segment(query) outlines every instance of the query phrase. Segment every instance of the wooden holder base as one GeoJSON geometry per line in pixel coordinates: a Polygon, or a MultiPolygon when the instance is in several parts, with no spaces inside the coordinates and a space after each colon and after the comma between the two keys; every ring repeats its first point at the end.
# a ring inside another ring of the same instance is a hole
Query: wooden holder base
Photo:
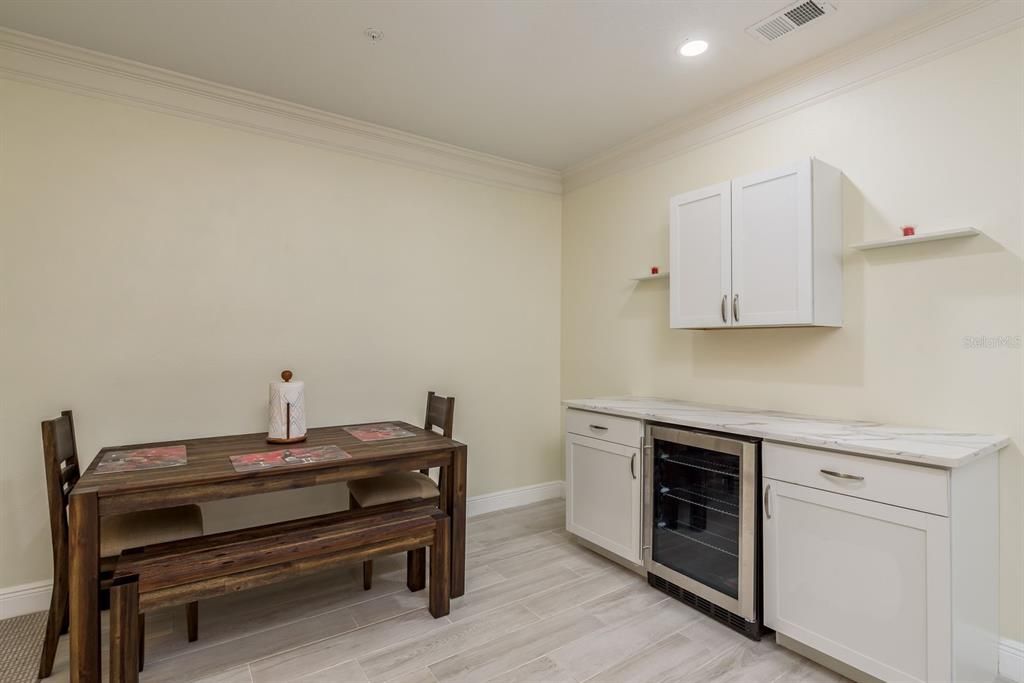
{"type": "Polygon", "coordinates": [[[297,443],[305,441],[307,437],[305,436],[294,438],[272,438],[268,436],[266,440],[268,443],[279,444],[284,444],[297,443]]]}

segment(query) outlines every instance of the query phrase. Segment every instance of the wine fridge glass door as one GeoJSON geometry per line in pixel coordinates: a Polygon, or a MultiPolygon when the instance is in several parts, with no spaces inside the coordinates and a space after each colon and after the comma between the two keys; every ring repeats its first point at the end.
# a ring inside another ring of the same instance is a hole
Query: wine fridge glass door
{"type": "Polygon", "coordinates": [[[648,571],[749,621],[755,618],[757,538],[756,531],[757,498],[756,467],[758,444],[718,435],[651,425],[647,434],[647,471],[650,477],[645,493],[645,558],[648,571]]]}
{"type": "Polygon", "coordinates": [[[739,598],[740,565],[739,561],[741,486],[739,457],[672,442],[655,441],[654,468],[652,557],[655,561],[735,599],[739,598]]]}

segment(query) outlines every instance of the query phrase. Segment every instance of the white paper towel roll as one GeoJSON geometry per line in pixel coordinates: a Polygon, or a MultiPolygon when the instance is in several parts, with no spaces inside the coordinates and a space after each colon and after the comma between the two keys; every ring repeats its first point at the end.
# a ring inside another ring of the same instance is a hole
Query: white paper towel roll
{"type": "Polygon", "coordinates": [[[268,441],[285,443],[300,441],[306,439],[306,426],[304,402],[304,383],[300,381],[291,381],[292,373],[287,370],[281,373],[284,381],[269,383],[269,414],[268,441]]]}

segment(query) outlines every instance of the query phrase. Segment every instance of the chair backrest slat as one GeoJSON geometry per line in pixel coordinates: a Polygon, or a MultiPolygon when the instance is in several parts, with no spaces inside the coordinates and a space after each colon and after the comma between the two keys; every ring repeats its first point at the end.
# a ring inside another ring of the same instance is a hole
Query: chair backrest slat
{"type": "Polygon", "coordinates": [[[426,415],[424,422],[424,430],[431,431],[439,427],[445,437],[452,438],[453,430],[455,397],[449,397],[437,396],[434,391],[429,391],[427,399],[426,415]]]}
{"type": "Polygon", "coordinates": [[[55,564],[67,557],[68,532],[66,511],[70,492],[81,476],[76,443],[72,411],[62,411],[60,418],[43,421],[41,425],[47,494],[51,532],[55,564]]]}
{"type": "Polygon", "coordinates": [[[55,435],[55,441],[57,449],[56,457],[57,461],[63,463],[73,459],[77,463],[77,451],[73,423],[73,417],[71,411],[62,411],[61,417],[50,421],[54,425],[55,435]]]}
{"type": "MultiPolygon", "coordinates": [[[[424,430],[429,431],[434,431],[435,427],[441,429],[443,434],[446,438],[452,438],[453,430],[455,397],[446,397],[438,396],[432,391],[428,391],[426,413],[424,421],[424,430]]],[[[429,469],[420,469],[421,474],[429,474],[429,469]]]]}
{"type": "Polygon", "coordinates": [[[74,486],[74,485],[78,480],[80,475],[77,464],[73,464],[64,468],[61,474],[61,484],[69,488],[74,486]]]}

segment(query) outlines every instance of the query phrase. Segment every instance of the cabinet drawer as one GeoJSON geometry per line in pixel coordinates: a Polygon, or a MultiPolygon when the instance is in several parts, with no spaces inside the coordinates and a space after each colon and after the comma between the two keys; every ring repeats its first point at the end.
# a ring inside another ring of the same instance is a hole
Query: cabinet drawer
{"type": "Polygon", "coordinates": [[[762,469],[764,477],[784,481],[943,516],[949,516],[948,483],[948,471],[938,469],[784,444],[765,442],[762,449],[762,469]],[[834,474],[844,474],[854,478],[839,477],[834,474]]]}
{"type": "Polygon", "coordinates": [[[642,426],[640,420],[620,417],[575,409],[568,409],[566,415],[566,432],[577,434],[634,447],[640,447],[642,436],[642,426]]]}

